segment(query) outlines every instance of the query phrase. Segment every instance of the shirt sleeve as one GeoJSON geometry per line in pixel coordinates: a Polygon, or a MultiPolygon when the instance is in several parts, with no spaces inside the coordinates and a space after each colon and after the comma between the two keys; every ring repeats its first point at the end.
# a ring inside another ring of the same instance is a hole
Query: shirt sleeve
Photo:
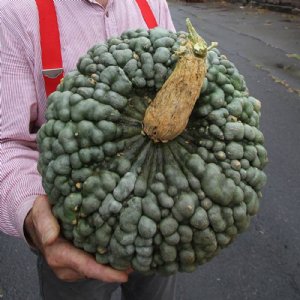
{"type": "Polygon", "coordinates": [[[34,127],[38,109],[34,78],[29,54],[25,50],[25,38],[19,31],[19,23],[4,15],[2,10],[1,15],[1,21],[0,38],[1,42],[0,55],[0,192],[0,230],[7,234],[15,236],[24,236],[23,229],[24,219],[31,208],[37,195],[44,194],[41,182],[41,177],[37,170],[37,165],[38,153],[36,143],[36,136],[34,127]]]}

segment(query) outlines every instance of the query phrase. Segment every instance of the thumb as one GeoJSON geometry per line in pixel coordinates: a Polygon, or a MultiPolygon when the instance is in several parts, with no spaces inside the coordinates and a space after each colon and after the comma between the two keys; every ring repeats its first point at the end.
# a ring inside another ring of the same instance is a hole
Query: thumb
{"type": "Polygon", "coordinates": [[[56,240],[59,235],[60,228],[58,223],[56,219],[53,215],[50,205],[46,196],[38,196],[35,201],[32,210],[32,217],[33,221],[38,237],[41,242],[43,247],[52,244],[56,240]]]}

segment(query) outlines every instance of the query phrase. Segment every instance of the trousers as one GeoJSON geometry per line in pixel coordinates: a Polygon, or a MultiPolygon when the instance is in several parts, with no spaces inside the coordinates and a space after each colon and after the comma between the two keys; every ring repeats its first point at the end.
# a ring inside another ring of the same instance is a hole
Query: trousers
{"type": "Polygon", "coordinates": [[[89,279],[85,279],[74,282],[66,282],[57,278],[55,274],[48,265],[43,257],[39,254],[37,263],[40,288],[40,293],[43,300],[110,300],[113,292],[119,287],[121,288],[121,296],[122,300],[176,300],[176,275],[167,277],[156,275],[145,276],[137,272],[130,273],[128,282],[120,284],[121,283],[107,283],[96,280],[89,279]]]}

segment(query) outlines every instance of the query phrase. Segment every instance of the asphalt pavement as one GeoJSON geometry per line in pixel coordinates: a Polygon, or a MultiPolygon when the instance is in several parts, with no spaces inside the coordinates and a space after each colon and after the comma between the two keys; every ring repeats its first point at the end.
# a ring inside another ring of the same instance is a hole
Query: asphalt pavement
{"type": "MultiPolygon", "coordinates": [[[[261,129],[264,134],[270,162],[267,168],[268,182],[263,191],[263,197],[258,215],[253,218],[249,230],[238,237],[236,241],[210,262],[200,267],[193,274],[179,274],[178,299],[187,300],[293,300],[300,299],[300,133],[300,17],[260,9],[222,3],[198,4],[187,4],[174,0],[169,2],[172,16],[177,30],[185,30],[185,20],[188,16],[200,34],[208,41],[218,41],[220,50],[233,62],[244,76],[251,94],[262,101],[261,129]]],[[[34,256],[27,248],[24,242],[0,233],[0,299],[11,300],[31,300],[40,299],[34,256]]],[[[118,300],[119,292],[114,295],[113,300],[118,300]]]]}

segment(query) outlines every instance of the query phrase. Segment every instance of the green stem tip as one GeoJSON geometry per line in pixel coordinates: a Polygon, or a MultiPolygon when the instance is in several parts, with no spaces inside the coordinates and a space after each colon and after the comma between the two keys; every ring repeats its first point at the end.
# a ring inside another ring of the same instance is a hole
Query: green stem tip
{"type": "Polygon", "coordinates": [[[205,41],[197,32],[191,22],[189,18],[186,19],[186,24],[188,32],[188,38],[192,46],[194,54],[198,56],[203,58],[206,57],[208,51],[217,46],[219,44],[216,42],[214,42],[208,47],[206,42],[205,41]]]}

